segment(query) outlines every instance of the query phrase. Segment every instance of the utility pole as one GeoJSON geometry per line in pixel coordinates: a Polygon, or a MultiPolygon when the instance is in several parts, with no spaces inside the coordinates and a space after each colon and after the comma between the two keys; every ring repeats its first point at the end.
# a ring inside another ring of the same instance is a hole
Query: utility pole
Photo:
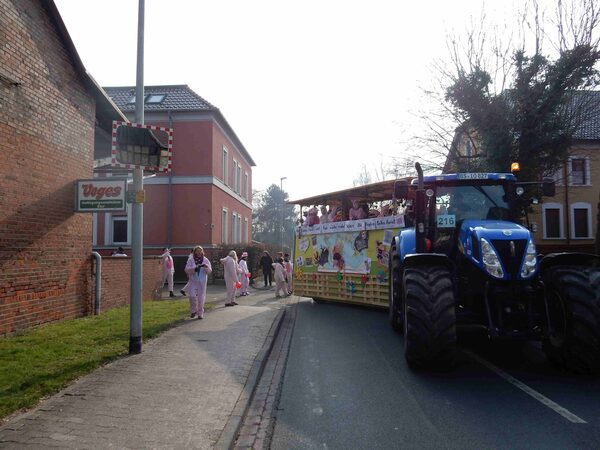
{"type": "MultiPolygon", "coordinates": [[[[143,276],[143,168],[135,166],[133,174],[133,189],[136,193],[141,193],[139,199],[136,194],[136,199],[132,205],[132,251],[130,305],[130,331],[129,354],[139,354],[142,350],[142,298],[143,276]]],[[[145,0],[139,0],[138,21],[137,56],[136,88],[135,123],[144,124],[144,82],[143,78],[144,66],[144,22],[145,0]]]]}
{"type": "Polygon", "coordinates": [[[283,186],[283,180],[287,180],[287,177],[281,177],[280,180],[280,188],[282,196],[282,199],[280,207],[280,215],[281,223],[280,221],[281,226],[280,231],[280,244],[281,250],[284,254],[285,252],[283,246],[283,242],[284,226],[283,222],[284,216],[284,205],[285,203],[284,198],[284,194],[282,184],[283,186]]]}

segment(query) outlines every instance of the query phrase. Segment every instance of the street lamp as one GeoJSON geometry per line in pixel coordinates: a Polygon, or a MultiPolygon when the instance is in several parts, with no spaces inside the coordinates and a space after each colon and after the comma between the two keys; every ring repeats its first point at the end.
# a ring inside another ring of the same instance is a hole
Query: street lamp
{"type": "Polygon", "coordinates": [[[280,233],[280,238],[281,250],[284,254],[283,241],[284,227],[283,222],[284,212],[283,214],[284,208],[284,201],[283,184],[283,180],[287,180],[287,177],[281,177],[280,180],[280,188],[282,195],[282,199],[280,213],[281,224],[280,233]]]}

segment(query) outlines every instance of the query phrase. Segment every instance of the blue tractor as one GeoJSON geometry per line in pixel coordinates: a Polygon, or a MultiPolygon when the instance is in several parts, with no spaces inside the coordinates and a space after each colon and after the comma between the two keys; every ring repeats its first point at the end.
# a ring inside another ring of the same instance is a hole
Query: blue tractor
{"type": "MultiPolygon", "coordinates": [[[[517,223],[527,201],[524,197],[529,183],[518,183],[512,173],[465,173],[424,176],[417,162],[418,177],[411,185],[397,183],[395,197],[412,199],[412,211],[407,214],[415,226],[401,230],[392,242],[389,261],[389,321],[394,330],[404,333],[404,355],[412,367],[450,367],[454,364],[458,331],[470,328],[483,328],[491,339],[542,340],[545,353],[552,362],[581,373],[600,373],[600,256],[578,253],[549,254],[542,258],[537,253],[533,236],[529,229],[517,223]]],[[[554,183],[546,179],[540,186],[544,195],[554,196],[554,183]]]]}

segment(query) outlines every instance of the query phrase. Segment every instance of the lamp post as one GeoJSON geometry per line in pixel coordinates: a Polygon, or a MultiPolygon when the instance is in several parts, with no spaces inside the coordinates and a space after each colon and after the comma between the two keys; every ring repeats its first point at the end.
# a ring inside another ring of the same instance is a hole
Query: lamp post
{"type": "Polygon", "coordinates": [[[283,184],[283,180],[287,180],[287,177],[281,177],[280,180],[280,188],[282,195],[282,199],[280,213],[281,224],[280,233],[280,238],[281,250],[284,254],[283,242],[284,226],[283,222],[284,214],[284,201],[283,184]]]}
{"type": "MultiPolygon", "coordinates": [[[[132,206],[132,251],[130,301],[130,331],[129,354],[139,354],[142,350],[142,301],[143,279],[143,203],[136,201],[132,206]]],[[[144,124],[144,84],[143,80],[144,66],[144,22],[145,0],[139,0],[138,8],[137,60],[135,117],[136,123],[144,124]]],[[[142,167],[135,167],[133,175],[133,191],[138,192],[143,192],[143,171],[142,167]]]]}

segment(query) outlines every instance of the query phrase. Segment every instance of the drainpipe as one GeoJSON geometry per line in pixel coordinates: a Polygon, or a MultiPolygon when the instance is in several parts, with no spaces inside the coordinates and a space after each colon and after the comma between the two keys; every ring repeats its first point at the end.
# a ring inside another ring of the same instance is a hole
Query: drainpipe
{"type": "MultiPolygon", "coordinates": [[[[563,213],[563,219],[566,215],[565,225],[566,233],[566,242],[568,246],[570,243],[570,237],[571,229],[570,225],[569,196],[569,177],[568,168],[569,164],[568,159],[564,167],[564,180],[565,192],[564,196],[565,204],[565,210],[563,213]]],[[[567,251],[566,249],[562,251],[567,251]]]]}
{"type": "MultiPolygon", "coordinates": [[[[172,185],[172,171],[168,171],[168,184],[167,207],[168,213],[167,246],[169,249],[172,245],[173,237],[173,218],[172,185]]],[[[173,124],[172,111],[168,109],[168,118],[169,128],[173,129],[173,124]]]]}
{"type": "Polygon", "coordinates": [[[101,289],[102,262],[102,256],[97,252],[93,250],[92,254],[96,262],[96,277],[95,290],[94,313],[96,315],[98,315],[100,311],[101,289]]]}

